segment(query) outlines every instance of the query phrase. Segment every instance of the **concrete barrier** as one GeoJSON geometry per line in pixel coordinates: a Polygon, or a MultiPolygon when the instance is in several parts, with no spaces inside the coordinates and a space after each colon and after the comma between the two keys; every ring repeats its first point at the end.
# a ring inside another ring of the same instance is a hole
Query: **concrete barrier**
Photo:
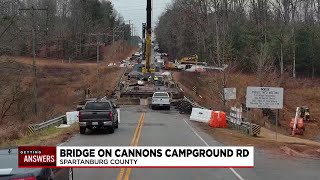
{"type": "Polygon", "coordinates": [[[120,98],[116,100],[115,103],[119,105],[140,105],[140,99],[138,98],[120,98]]]}
{"type": "Polygon", "coordinates": [[[69,125],[79,122],[79,116],[78,118],[79,112],[80,111],[74,111],[72,112],[66,112],[67,125],[69,125]]]}
{"type": "Polygon", "coordinates": [[[118,115],[118,122],[120,125],[120,118],[121,120],[120,113],[120,109],[119,108],[117,109],[118,115]]]}
{"type": "Polygon", "coordinates": [[[142,105],[146,106],[150,103],[148,103],[148,99],[140,99],[140,105],[142,105]]]}
{"type": "Polygon", "coordinates": [[[192,108],[191,117],[190,115],[190,120],[195,121],[207,123],[209,123],[209,122],[211,118],[212,110],[203,109],[199,108],[192,108]]]}

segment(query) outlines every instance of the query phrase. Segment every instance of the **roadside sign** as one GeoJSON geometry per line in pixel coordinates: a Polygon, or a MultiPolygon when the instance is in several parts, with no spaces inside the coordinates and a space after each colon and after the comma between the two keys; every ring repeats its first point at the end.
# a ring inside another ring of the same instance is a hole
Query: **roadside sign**
{"type": "Polygon", "coordinates": [[[231,122],[235,123],[233,124],[241,125],[242,119],[242,108],[232,107],[231,106],[230,114],[230,118],[231,122]]]}
{"type": "Polygon", "coordinates": [[[278,109],[282,109],[283,107],[283,88],[271,87],[247,87],[246,98],[246,107],[249,108],[263,108],[278,109]]]}
{"type": "Polygon", "coordinates": [[[225,100],[229,100],[236,99],[236,88],[224,88],[224,94],[225,100]]]}

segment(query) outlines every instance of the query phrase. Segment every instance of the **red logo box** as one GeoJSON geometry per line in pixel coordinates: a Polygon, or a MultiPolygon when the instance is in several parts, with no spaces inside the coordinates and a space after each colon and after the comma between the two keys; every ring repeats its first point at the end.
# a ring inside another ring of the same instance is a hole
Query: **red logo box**
{"type": "Polygon", "coordinates": [[[52,167],[56,166],[56,147],[44,146],[20,146],[22,147],[18,147],[18,154],[19,152],[18,159],[18,164],[19,168],[37,168],[48,167],[52,167]]]}

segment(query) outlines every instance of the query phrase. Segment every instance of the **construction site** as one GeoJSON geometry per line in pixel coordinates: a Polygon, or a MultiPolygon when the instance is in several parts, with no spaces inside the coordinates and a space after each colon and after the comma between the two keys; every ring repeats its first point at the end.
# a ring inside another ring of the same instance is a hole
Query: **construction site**
{"type": "Polygon", "coordinates": [[[123,179],[160,179],[233,179],[237,180],[302,179],[319,180],[320,154],[320,62],[319,40],[320,1],[221,1],[175,0],[167,3],[149,0],[141,3],[122,0],[112,2],[106,0],[41,1],[35,0],[31,2],[7,0],[0,5],[0,37],[0,87],[0,179],[48,179],[52,180],[123,179]],[[36,166],[31,162],[26,166],[16,159],[25,155],[21,148],[51,148],[55,158],[52,166],[36,166]],[[70,154],[60,155],[68,150],[75,151],[70,154]],[[208,156],[211,149],[219,153],[208,156]]]}

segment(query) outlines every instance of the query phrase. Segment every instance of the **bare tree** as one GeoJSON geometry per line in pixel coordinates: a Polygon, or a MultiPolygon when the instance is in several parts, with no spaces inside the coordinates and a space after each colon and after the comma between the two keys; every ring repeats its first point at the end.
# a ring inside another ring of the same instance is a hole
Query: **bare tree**
{"type": "Polygon", "coordinates": [[[268,76],[272,72],[273,68],[273,64],[272,60],[270,56],[269,48],[268,44],[264,43],[266,44],[261,44],[260,51],[255,57],[254,55],[254,63],[256,70],[256,76],[260,84],[260,86],[264,86],[265,84],[265,82],[268,76]]]}
{"type": "Polygon", "coordinates": [[[30,73],[30,68],[26,67],[23,65],[8,58],[4,57],[0,57],[0,121],[3,121],[7,117],[11,116],[15,116],[19,114],[23,114],[29,107],[30,102],[26,103],[25,102],[26,99],[29,98],[30,90],[28,87],[22,87],[22,81],[25,75],[30,73]]]}
{"type": "Polygon", "coordinates": [[[291,0],[290,3],[291,13],[292,27],[292,31],[293,47],[293,70],[292,68],[293,77],[296,78],[296,39],[295,35],[296,37],[295,26],[297,9],[300,2],[299,0],[291,0]]]}

